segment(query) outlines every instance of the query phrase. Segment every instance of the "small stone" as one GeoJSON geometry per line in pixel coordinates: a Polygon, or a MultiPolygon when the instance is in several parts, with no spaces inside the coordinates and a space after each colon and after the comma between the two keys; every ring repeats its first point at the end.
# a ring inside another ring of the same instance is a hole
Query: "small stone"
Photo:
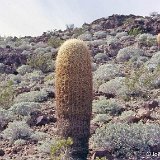
{"type": "Polygon", "coordinates": [[[149,109],[145,108],[140,108],[137,113],[137,117],[142,118],[146,118],[150,117],[151,111],[149,109]]]}
{"type": "Polygon", "coordinates": [[[156,100],[152,100],[151,102],[150,100],[148,104],[149,108],[150,109],[158,107],[158,102],[156,100]]]}

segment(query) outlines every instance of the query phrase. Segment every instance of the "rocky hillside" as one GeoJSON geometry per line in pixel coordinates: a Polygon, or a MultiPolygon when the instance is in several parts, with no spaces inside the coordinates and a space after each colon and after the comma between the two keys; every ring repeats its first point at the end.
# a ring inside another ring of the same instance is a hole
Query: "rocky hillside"
{"type": "Polygon", "coordinates": [[[66,39],[77,38],[83,40],[88,45],[92,58],[93,86],[94,92],[92,110],[93,112],[90,130],[91,134],[90,139],[90,152],[88,156],[88,160],[103,160],[107,159],[112,160],[139,160],[143,159],[148,160],[152,159],[156,160],[160,159],[160,61],[160,51],[158,51],[156,36],[160,31],[160,15],[153,15],[149,17],[145,17],[132,15],[113,15],[106,18],[101,18],[96,20],[89,24],[85,23],[81,28],[75,28],[69,25],[65,31],[56,30],[45,32],[40,36],[36,37],[0,37],[0,159],[5,160],[50,160],[62,156],[67,148],[63,141],[59,140],[55,137],[56,127],[55,104],[55,86],[54,82],[55,68],[55,59],[60,46],[66,39]],[[60,144],[60,148],[56,147],[60,144]]]}

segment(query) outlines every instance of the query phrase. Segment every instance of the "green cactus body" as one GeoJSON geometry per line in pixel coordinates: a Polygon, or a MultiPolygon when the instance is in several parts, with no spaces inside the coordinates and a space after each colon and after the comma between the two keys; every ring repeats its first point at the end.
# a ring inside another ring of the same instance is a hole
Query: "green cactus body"
{"type": "Polygon", "coordinates": [[[71,146],[70,155],[73,159],[81,159],[85,160],[87,156],[88,150],[88,143],[90,132],[90,122],[92,110],[92,82],[91,61],[90,54],[88,49],[84,42],[76,39],[72,39],[65,42],[60,48],[57,56],[56,63],[55,85],[56,89],[56,115],[58,120],[57,123],[58,129],[58,133],[61,137],[66,138],[71,137],[73,141],[73,145],[71,146]]]}

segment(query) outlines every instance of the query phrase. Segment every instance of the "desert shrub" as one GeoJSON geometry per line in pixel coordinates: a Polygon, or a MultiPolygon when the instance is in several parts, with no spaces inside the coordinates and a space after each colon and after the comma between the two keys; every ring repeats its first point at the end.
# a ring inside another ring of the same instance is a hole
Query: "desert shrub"
{"type": "Polygon", "coordinates": [[[92,34],[90,33],[84,33],[80,35],[79,34],[78,39],[80,39],[84,41],[91,41],[92,39],[92,34]]]}
{"type": "Polygon", "coordinates": [[[48,47],[47,43],[41,41],[37,43],[32,42],[32,49],[34,49],[34,52],[37,53],[41,52],[41,49],[43,53],[46,51],[46,49],[45,48],[48,47]],[[36,52],[36,48],[37,50],[39,52],[36,52]],[[43,47],[44,49],[42,49],[43,47]],[[44,51],[44,52],[43,52],[43,51],[44,51]]]}
{"type": "Polygon", "coordinates": [[[40,70],[45,73],[50,72],[54,70],[54,63],[52,59],[52,56],[48,54],[34,54],[30,56],[27,60],[27,64],[33,68],[33,69],[37,69],[40,70]]]}
{"type": "Polygon", "coordinates": [[[132,93],[137,91],[138,89],[138,85],[139,79],[142,74],[144,71],[142,67],[134,70],[130,70],[130,74],[126,75],[125,81],[125,85],[127,86],[129,92],[132,93]]]}
{"type": "Polygon", "coordinates": [[[27,43],[24,43],[22,44],[17,47],[18,49],[27,50],[31,50],[32,48],[32,46],[31,45],[27,43]]]}
{"type": "Polygon", "coordinates": [[[155,70],[151,72],[152,71],[149,71],[145,68],[143,73],[142,74],[139,78],[139,85],[143,90],[143,88],[150,89],[159,88],[160,86],[160,75],[159,77],[160,73],[160,65],[158,65],[155,69],[155,70]]]}
{"type": "Polygon", "coordinates": [[[45,153],[50,154],[51,150],[52,143],[53,144],[57,143],[56,142],[56,138],[54,138],[50,139],[49,137],[44,141],[39,141],[39,144],[37,148],[39,152],[41,152],[45,153]]]}
{"type": "Polygon", "coordinates": [[[147,68],[151,71],[153,71],[160,66],[160,51],[158,52],[157,52],[152,56],[150,60],[145,63],[147,64],[145,64],[147,68]]]}
{"type": "Polygon", "coordinates": [[[47,100],[48,98],[48,93],[47,92],[42,90],[43,91],[33,91],[25,93],[20,94],[15,98],[14,102],[16,103],[19,102],[17,103],[24,102],[43,102],[47,100]]]}
{"type": "Polygon", "coordinates": [[[151,46],[156,45],[156,36],[152,35],[153,34],[143,33],[145,34],[141,34],[136,37],[137,42],[142,45],[144,45],[151,46]]]}
{"type": "Polygon", "coordinates": [[[21,121],[12,121],[14,122],[10,122],[8,125],[8,128],[3,131],[2,134],[3,138],[6,139],[10,140],[12,142],[16,140],[21,139],[27,140],[31,135],[32,134],[32,130],[30,128],[26,123],[27,122],[21,121]]]}
{"type": "Polygon", "coordinates": [[[112,80],[106,82],[106,83],[101,84],[98,89],[98,91],[103,93],[116,96],[121,97],[123,97],[125,94],[126,96],[126,94],[128,90],[125,84],[125,77],[117,77],[113,79],[110,79],[112,80]]]}
{"type": "Polygon", "coordinates": [[[106,31],[99,31],[95,32],[93,36],[99,39],[104,38],[106,38],[107,34],[106,31]]]}
{"type": "Polygon", "coordinates": [[[121,37],[126,36],[129,34],[126,32],[121,32],[116,34],[116,38],[120,39],[121,37]]]}
{"type": "Polygon", "coordinates": [[[64,159],[68,159],[70,157],[66,157],[65,153],[67,152],[69,145],[70,147],[73,143],[72,139],[69,137],[69,138],[65,140],[66,139],[62,139],[56,140],[58,141],[54,144],[52,144],[51,149],[51,158],[54,160],[60,160],[66,158],[64,159]]]}
{"type": "Polygon", "coordinates": [[[35,111],[40,109],[40,105],[38,103],[32,102],[21,102],[17,103],[10,107],[9,110],[10,111],[14,114],[22,116],[29,116],[31,112],[35,111]]]}
{"type": "Polygon", "coordinates": [[[12,81],[13,84],[20,84],[22,81],[22,76],[20,74],[18,75],[11,74],[9,75],[10,81],[12,81]]]}
{"type": "Polygon", "coordinates": [[[74,24],[66,24],[66,30],[70,31],[69,32],[73,31],[74,27],[74,24]]]}
{"type": "Polygon", "coordinates": [[[132,157],[133,158],[140,159],[141,156],[146,155],[147,152],[151,152],[151,147],[154,146],[158,145],[160,142],[160,128],[159,124],[144,124],[140,122],[136,124],[135,124],[117,123],[109,123],[96,130],[95,134],[91,137],[90,142],[93,146],[93,148],[109,148],[111,149],[113,154],[118,158],[123,158],[128,159],[132,157]]]}
{"type": "Polygon", "coordinates": [[[54,73],[52,73],[48,75],[44,78],[44,83],[48,85],[53,86],[55,85],[54,73]]]}
{"type": "Polygon", "coordinates": [[[104,53],[97,53],[94,57],[94,59],[98,62],[105,62],[108,58],[108,56],[104,53]]]}
{"type": "Polygon", "coordinates": [[[149,14],[151,17],[155,17],[160,16],[160,14],[158,12],[154,11],[149,14]]]}
{"type": "Polygon", "coordinates": [[[50,136],[46,133],[42,132],[37,132],[33,133],[30,137],[32,140],[37,141],[41,141],[47,138],[48,137],[50,136]]]}
{"type": "Polygon", "coordinates": [[[126,19],[123,21],[123,24],[127,25],[130,24],[134,23],[134,18],[131,17],[126,19]]]}
{"type": "Polygon", "coordinates": [[[102,30],[102,26],[99,24],[92,24],[92,26],[91,26],[93,30],[102,30]]]}
{"type": "Polygon", "coordinates": [[[8,109],[6,108],[8,108],[13,104],[14,94],[13,82],[12,81],[8,81],[6,85],[5,86],[1,86],[0,89],[0,107],[8,109]]]}
{"type": "Polygon", "coordinates": [[[122,112],[122,113],[119,117],[120,120],[124,120],[129,117],[131,116],[135,116],[135,112],[131,110],[127,111],[122,112]]]}
{"type": "Polygon", "coordinates": [[[105,45],[107,42],[105,40],[99,39],[97,40],[89,41],[88,40],[87,45],[96,46],[105,45]]]}
{"type": "Polygon", "coordinates": [[[94,113],[103,114],[108,114],[112,116],[117,115],[119,115],[121,113],[122,107],[118,104],[120,103],[118,103],[113,99],[109,99],[108,101],[105,97],[101,97],[100,100],[94,100],[93,102],[93,106],[92,104],[93,111],[94,113]]]}
{"type": "Polygon", "coordinates": [[[124,48],[119,50],[116,58],[118,61],[123,62],[127,61],[132,58],[134,57],[138,57],[142,55],[143,55],[143,51],[140,49],[132,47],[128,46],[130,47],[126,47],[124,48]]]}
{"type": "Polygon", "coordinates": [[[47,75],[44,79],[44,81],[49,81],[54,79],[54,73],[51,73],[47,75]]]}
{"type": "Polygon", "coordinates": [[[106,39],[108,45],[116,44],[120,42],[119,41],[115,36],[107,36],[106,39]]]}
{"type": "Polygon", "coordinates": [[[159,67],[153,71],[154,72],[148,70],[145,66],[146,65],[142,65],[138,68],[130,69],[129,73],[130,74],[126,75],[125,80],[125,85],[126,85],[128,90],[128,94],[133,94],[138,96],[140,92],[141,93],[146,92],[148,88],[149,89],[157,88],[159,85],[157,84],[158,82],[160,71],[159,67]]]}
{"type": "Polygon", "coordinates": [[[85,29],[83,28],[75,28],[73,32],[74,32],[74,37],[76,38],[81,35],[85,33],[85,29]]]}
{"type": "Polygon", "coordinates": [[[17,71],[20,75],[24,75],[24,74],[32,72],[32,70],[31,66],[27,65],[24,65],[20,66],[17,70],[17,71]]]}
{"type": "Polygon", "coordinates": [[[52,48],[56,48],[60,47],[60,45],[65,41],[58,38],[52,37],[49,39],[48,38],[48,42],[47,42],[49,46],[54,47],[52,48]]]}
{"type": "Polygon", "coordinates": [[[126,36],[124,36],[120,38],[120,41],[128,41],[132,39],[132,36],[128,35],[126,36]]]}
{"type": "MultiPolygon", "coordinates": [[[[44,79],[44,75],[42,71],[40,70],[35,70],[31,73],[26,73],[24,76],[24,77],[26,80],[27,81],[36,82],[40,82],[44,79]]],[[[24,83],[24,82],[23,81],[23,83],[24,83]]]]}
{"type": "Polygon", "coordinates": [[[92,123],[96,123],[100,124],[105,123],[111,120],[113,118],[107,114],[98,114],[93,118],[92,123]]]}
{"type": "Polygon", "coordinates": [[[18,139],[14,141],[14,145],[17,146],[22,146],[26,144],[26,140],[22,139],[18,139]]]}
{"type": "Polygon", "coordinates": [[[36,48],[34,51],[34,54],[39,54],[44,55],[47,51],[45,47],[38,47],[40,48],[36,48]]]}
{"type": "Polygon", "coordinates": [[[13,120],[14,119],[14,115],[6,110],[2,108],[0,108],[0,130],[4,128],[8,123],[9,122],[13,120]]]}
{"type": "Polygon", "coordinates": [[[120,65],[110,64],[106,64],[99,66],[95,72],[93,74],[93,81],[95,90],[97,88],[103,83],[107,81],[116,77],[117,76],[121,76],[122,74],[121,70],[120,69],[120,65]]]}
{"type": "Polygon", "coordinates": [[[142,30],[139,28],[133,28],[129,30],[128,33],[130,35],[136,36],[140,34],[142,34],[142,30]]]}
{"type": "Polygon", "coordinates": [[[67,151],[69,146],[73,144],[71,143],[73,143],[71,138],[69,138],[65,140],[66,139],[61,139],[57,137],[52,138],[54,139],[46,139],[46,141],[40,143],[42,144],[39,147],[38,145],[38,150],[42,152],[47,153],[51,155],[51,159],[56,160],[60,160],[65,158],[66,160],[65,154],[67,151]]]}

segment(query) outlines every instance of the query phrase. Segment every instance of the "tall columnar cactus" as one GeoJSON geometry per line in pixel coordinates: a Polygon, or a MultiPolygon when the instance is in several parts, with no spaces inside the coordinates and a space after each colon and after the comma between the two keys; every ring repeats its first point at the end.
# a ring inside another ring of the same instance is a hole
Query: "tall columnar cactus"
{"type": "Polygon", "coordinates": [[[60,48],[57,56],[56,63],[55,85],[56,89],[56,114],[58,121],[57,120],[58,132],[59,135],[64,138],[71,137],[73,141],[73,146],[72,144],[69,156],[74,159],[81,159],[85,160],[87,156],[88,150],[88,143],[90,132],[90,123],[92,108],[92,81],[91,62],[89,50],[82,40],[71,39],[65,42],[60,48]]]}

